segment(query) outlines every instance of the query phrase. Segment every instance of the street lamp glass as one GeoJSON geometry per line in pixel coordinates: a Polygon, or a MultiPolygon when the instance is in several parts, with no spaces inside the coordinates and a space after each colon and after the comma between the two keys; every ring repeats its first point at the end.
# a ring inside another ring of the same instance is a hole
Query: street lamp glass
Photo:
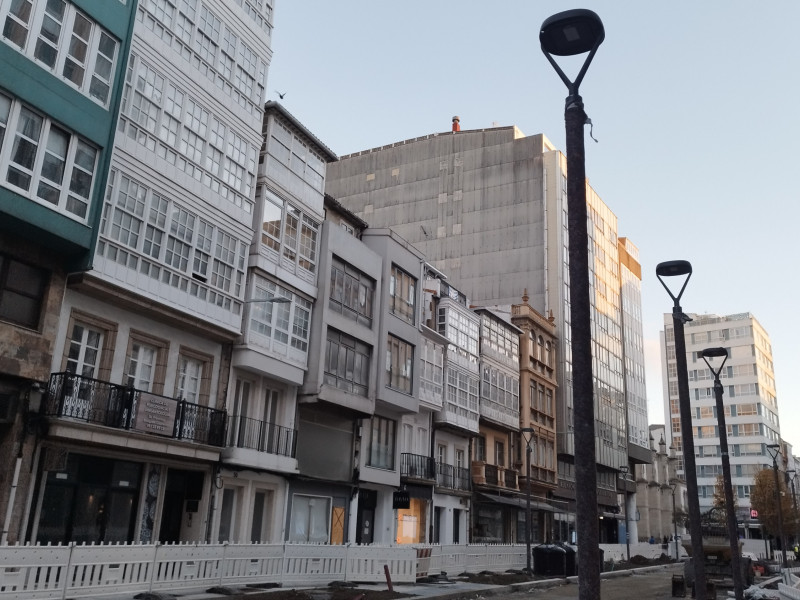
{"type": "Polygon", "coordinates": [[[700,353],[702,358],[707,358],[728,357],[727,349],[720,347],[710,348],[703,349],[700,353]]]}
{"type": "Polygon", "coordinates": [[[584,9],[576,9],[559,13],[550,17],[543,22],[540,32],[540,42],[542,49],[551,54],[559,56],[571,56],[588,52],[600,45],[604,39],[604,27],[598,15],[592,11],[584,9]]]}
{"type": "Polygon", "coordinates": [[[671,276],[688,275],[692,273],[692,266],[688,261],[682,260],[673,260],[659,263],[656,268],[656,274],[659,276],[671,276]]]}
{"type": "Polygon", "coordinates": [[[780,445],[778,444],[768,444],[766,447],[773,461],[775,461],[780,453],[780,445]]]}

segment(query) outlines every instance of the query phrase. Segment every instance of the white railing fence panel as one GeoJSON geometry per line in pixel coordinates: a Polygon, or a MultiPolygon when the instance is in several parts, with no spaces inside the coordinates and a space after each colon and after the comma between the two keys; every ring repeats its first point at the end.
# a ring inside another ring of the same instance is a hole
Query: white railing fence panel
{"type": "Polygon", "coordinates": [[[229,544],[225,550],[222,575],[218,585],[244,585],[254,583],[280,583],[283,572],[283,563],[286,545],[282,544],[229,544]]]}
{"type": "Polygon", "coordinates": [[[282,581],[285,586],[315,585],[344,580],[346,559],[345,554],[347,547],[316,544],[287,544],[285,548],[282,581]]]}
{"type": "Polygon", "coordinates": [[[390,575],[393,583],[412,583],[416,582],[417,564],[417,553],[415,548],[410,546],[350,546],[347,550],[345,581],[368,583],[376,583],[385,581],[385,571],[384,566],[388,566],[390,575]]]}

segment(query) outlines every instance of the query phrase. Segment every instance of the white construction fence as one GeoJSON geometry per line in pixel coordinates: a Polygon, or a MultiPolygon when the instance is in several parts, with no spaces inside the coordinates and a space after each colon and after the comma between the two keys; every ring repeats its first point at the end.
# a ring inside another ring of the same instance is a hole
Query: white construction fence
{"type": "MultiPolygon", "coordinates": [[[[333,581],[384,582],[387,569],[393,583],[414,583],[418,578],[445,572],[452,576],[465,572],[500,571],[526,568],[526,548],[525,544],[503,545],[329,545],[281,543],[273,544],[193,544],[147,545],[128,544],[44,546],[22,545],[0,546],[0,599],[49,599],[107,597],[118,595],[130,596],[142,592],[165,592],[207,589],[216,586],[238,586],[257,584],[278,584],[284,587],[324,586],[333,581]]],[[[631,544],[631,555],[640,554],[648,558],[658,557],[663,551],[660,545],[631,544]]],[[[621,561],[626,551],[625,545],[601,545],[606,561],[621,561]]]]}

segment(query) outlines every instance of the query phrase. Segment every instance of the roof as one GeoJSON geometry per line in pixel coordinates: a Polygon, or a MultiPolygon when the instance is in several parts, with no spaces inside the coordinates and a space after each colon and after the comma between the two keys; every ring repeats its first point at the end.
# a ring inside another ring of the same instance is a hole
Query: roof
{"type": "Polygon", "coordinates": [[[281,104],[275,101],[267,101],[264,106],[265,114],[272,112],[276,112],[286,119],[304,135],[310,139],[326,156],[325,158],[330,162],[338,160],[338,156],[323,143],[281,104]]]}

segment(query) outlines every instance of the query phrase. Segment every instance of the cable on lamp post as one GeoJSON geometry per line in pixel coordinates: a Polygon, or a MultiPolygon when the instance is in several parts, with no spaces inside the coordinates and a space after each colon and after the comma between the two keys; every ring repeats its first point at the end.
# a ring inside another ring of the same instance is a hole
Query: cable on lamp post
{"type": "Polygon", "coordinates": [[[676,480],[672,480],[669,485],[671,489],[672,495],[672,505],[674,532],[675,556],[676,561],[680,560],[679,559],[679,548],[678,544],[677,523],[676,503],[675,498],[675,493],[678,485],[676,480]]]}
{"type": "Polygon", "coordinates": [[[532,575],[531,538],[531,489],[530,485],[531,467],[531,454],[532,450],[530,444],[533,437],[534,429],[530,427],[521,428],[521,432],[526,443],[526,522],[525,531],[526,553],[526,570],[528,575],[532,575]]]}
{"type": "Polygon", "coordinates": [[[571,335],[572,387],[574,437],[581,442],[574,445],[576,485],[581,492],[576,499],[576,519],[578,544],[577,561],[579,584],[579,600],[591,600],[600,596],[600,575],[599,524],[597,516],[597,486],[591,336],[591,311],[589,277],[585,162],[584,127],[589,121],[579,91],[579,87],[596,52],[605,37],[603,23],[596,13],[585,9],[576,9],[555,14],[544,21],[540,29],[539,39],[542,51],[568,89],[565,105],[567,176],[567,216],[571,325],[571,335]],[[589,52],[575,80],[571,82],[555,61],[552,56],[575,56],[589,52]]]}
{"type": "Polygon", "coordinates": [[[733,495],[728,442],[723,399],[723,387],[720,380],[720,374],[728,357],[727,349],[720,347],[703,349],[700,354],[707,366],[714,375],[714,389],[719,435],[726,517],[731,553],[731,562],[735,596],[736,600],[744,600],[744,584],[742,575],[740,554],[741,550],[738,538],[738,532],[733,495]],[[722,361],[715,370],[710,361],[720,357],[722,361]]]}
{"type": "Polygon", "coordinates": [[[627,476],[629,471],[629,465],[622,465],[618,468],[623,475],[624,487],[623,495],[624,501],[625,534],[626,551],[627,561],[630,562],[630,541],[629,530],[628,507],[628,485],[627,487],[628,480],[627,476]]]}
{"type": "Polygon", "coordinates": [[[775,495],[778,511],[779,538],[782,554],[782,564],[783,568],[787,568],[787,561],[785,547],[785,542],[782,509],[782,505],[780,495],[780,491],[777,460],[777,456],[781,454],[779,444],[768,444],[766,448],[773,460],[773,467],[775,486],[775,495]]]}
{"type": "Polygon", "coordinates": [[[678,385],[682,450],[682,455],[687,493],[687,502],[692,561],[695,575],[695,592],[697,600],[706,600],[706,580],[699,499],[697,480],[688,378],[684,325],[692,319],[684,313],[680,305],[680,299],[692,274],[691,264],[683,259],[659,263],[656,268],[656,275],[674,303],[672,312],[678,385]],[[662,278],[687,276],[677,295],[673,293],[662,278]]]}

